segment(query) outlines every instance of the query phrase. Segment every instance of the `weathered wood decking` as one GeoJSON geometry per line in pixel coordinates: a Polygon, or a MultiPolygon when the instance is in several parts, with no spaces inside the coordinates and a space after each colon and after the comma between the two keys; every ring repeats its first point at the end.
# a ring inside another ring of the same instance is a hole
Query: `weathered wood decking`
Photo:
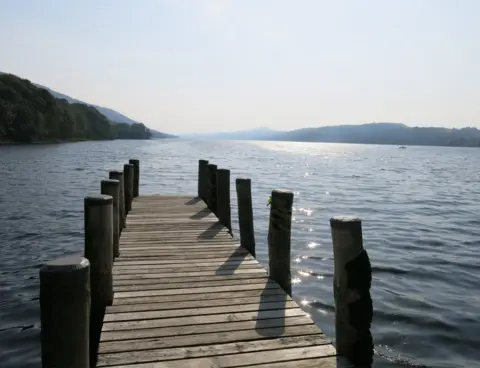
{"type": "Polygon", "coordinates": [[[269,280],[266,270],[242,248],[199,199],[188,197],[158,196],[144,196],[135,199],[120,240],[120,257],[116,258],[113,269],[114,289],[115,293],[113,305],[107,308],[100,341],[97,367],[153,367],[157,368],[184,367],[206,368],[235,367],[308,367],[327,368],[336,367],[336,350],[304,311],[274,282],[269,280]]]}

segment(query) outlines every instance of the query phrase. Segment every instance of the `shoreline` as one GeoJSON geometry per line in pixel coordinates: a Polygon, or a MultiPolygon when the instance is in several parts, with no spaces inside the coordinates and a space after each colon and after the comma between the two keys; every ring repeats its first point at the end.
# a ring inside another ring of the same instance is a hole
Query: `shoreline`
{"type": "Polygon", "coordinates": [[[65,141],[61,140],[51,140],[39,141],[25,142],[5,141],[1,141],[0,139],[0,146],[23,145],[39,145],[46,144],[44,145],[55,144],[73,143],[82,142],[90,142],[95,141],[102,142],[106,141],[123,140],[150,140],[153,138],[133,139],[127,138],[125,139],[94,139],[90,140],[86,139],[66,140],[65,141]]]}

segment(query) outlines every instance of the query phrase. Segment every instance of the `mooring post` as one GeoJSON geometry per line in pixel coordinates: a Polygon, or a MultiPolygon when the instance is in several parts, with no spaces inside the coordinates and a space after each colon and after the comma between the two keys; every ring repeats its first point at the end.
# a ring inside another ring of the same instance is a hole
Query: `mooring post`
{"type": "Polygon", "coordinates": [[[372,365],[373,346],[370,328],[373,314],[373,308],[370,294],[371,280],[371,264],[367,253],[363,246],[363,241],[361,220],[356,217],[337,216],[330,219],[333,246],[334,262],[334,287],[335,309],[336,344],[338,353],[349,359],[353,364],[364,367],[372,365]]]}
{"type": "Polygon", "coordinates": [[[207,174],[206,165],[208,164],[208,160],[199,159],[198,180],[198,197],[205,201],[206,197],[205,192],[207,178],[207,174]]]}
{"type": "Polygon", "coordinates": [[[270,217],[268,235],[269,269],[269,274],[270,278],[276,281],[285,291],[288,295],[292,296],[291,277],[291,226],[293,201],[294,197],[293,192],[286,190],[278,189],[271,192],[270,217]]]}
{"type": "Polygon", "coordinates": [[[90,307],[90,264],[88,260],[80,256],[69,256],[49,262],[40,269],[40,305],[41,327],[41,346],[42,368],[49,368],[64,367],[79,368],[89,367],[89,329],[90,307]]]}
{"type": "Polygon", "coordinates": [[[255,239],[254,235],[253,212],[252,206],[251,185],[251,180],[247,178],[236,178],[236,187],[238,211],[238,215],[240,235],[240,245],[244,248],[254,257],[256,256],[255,251],[255,239]]]}
{"type": "Polygon", "coordinates": [[[133,197],[131,198],[135,198],[139,196],[139,189],[140,169],[140,161],[137,159],[130,159],[128,164],[132,164],[134,168],[133,169],[133,197]]]}
{"type": "Polygon", "coordinates": [[[90,261],[91,267],[90,276],[91,300],[90,323],[90,366],[95,367],[102,323],[106,306],[112,305],[113,299],[113,285],[112,274],[113,252],[113,197],[106,195],[89,196],[84,198],[85,236],[85,257],[90,261]]]}
{"type": "Polygon", "coordinates": [[[113,259],[119,256],[119,239],[120,233],[119,210],[119,203],[120,185],[120,181],[111,179],[109,180],[101,180],[101,194],[110,195],[113,199],[113,259]]]}
{"type": "Polygon", "coordinates": [[[217,204],[218,218],[221,224],[227,227],[230,232],[232,231],[231,224],[231,211],[230,188],[230,170],[226,169],[217,169],[216,181],[217,187],[217,204]]]}
{"type": "Polygon", "coordinates": [[[92,307],[111,305],[113,300],[112,266],[113,252],[113,200],[112,196],[99,194],[85,197],[84,201],[85,241],[85,257],[90,261],[91,267],[91,279],[92,307]]]}
{"type": "Polygon", "coordinates": [[[207,196],[207,204],[210,210],[217,216],[217,184],[216,180],[217,170],[217,165],[208,163],[206,166],[208,171],[207,172],[208,191],[207,196]]]}
{"type": "Polygon", "coordinates": [[[110,171],[109,174],[109,178],[113,180],[118,180],[119,182],[119,198],[118,205],[119,217],[119,221],[120,233],[122,229],[126,227],[126,223],[125,202],[124,177],[122,171],[110,171]]]}
{"type": "Polygon", "coordinates": [[[124,181],[125,203],[125,208],[126,216],[130,210],[131,211],[132,207],[133,193],[134,168],[132,164],[125,164],[124,167],[124,181]]]}

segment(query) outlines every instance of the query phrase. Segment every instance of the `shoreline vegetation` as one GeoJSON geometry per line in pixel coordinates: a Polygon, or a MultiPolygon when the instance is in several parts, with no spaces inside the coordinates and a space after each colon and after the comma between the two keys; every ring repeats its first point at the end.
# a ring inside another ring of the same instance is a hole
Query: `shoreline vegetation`
{"type": "Polygon", "coordinates": [[[155,135],[142,123],[136,123],[130,124],[112,121],[92,106],[81,103],[70,103],[66,100],[55,98],[48,90],[36,86],[29,81],[10,74],[0,74],[0,145],[13,144],[27,144],[34,143],[38,144],[61,143],[97,140],[130,139],[150,139],[155,135]]]}

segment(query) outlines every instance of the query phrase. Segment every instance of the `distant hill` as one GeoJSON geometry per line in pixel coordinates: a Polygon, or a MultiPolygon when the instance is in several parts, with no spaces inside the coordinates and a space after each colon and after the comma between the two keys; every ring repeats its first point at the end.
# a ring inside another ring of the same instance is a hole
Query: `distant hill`
{"type": "Polygon", "coordinates": [[[365,144],[410,145],[447,146],[472,147],[480,147],[480,130],[473,128],[454,129],[430,127],[409,127],[403,123],[371,123],[359,125],[346,125],[305,128],[283,132],[262,128],[244,131],[226,133],[194,134],[181,136],[191,138],[217,139],[240,140],[244,139],[251,140],[264,140],[310,142],[348,143],[365,144]]]}
{"type": "MultiPolygon", "coordinates": [[[[47,90],[55,97],[60,99],[64,99],[71,103],[79,103],[89,105],[96,108],[100,112],[107,117],[110,121],[114,122],[125,123],[130,125],[134,124],[138,124],[138,122],[124,115],[119,112],[112,109],[92,104],[89,104],[80,100],[78,100],[69,96],[55,91],[45,86],[36,85],[47,90]]],[[[177,136],[168,134],[151,129],[150,130],[152,134],[152,138],[160,138],[164,139],[171,138],[177,138],[177,136]]]]}
{"type": "MultiPolygon", "coordinates": [[[[130,125],[134,124],[138,124],[139,122],[132,119],[119,112],[109,108],[93,104],[88,103],[74,98],[65,94],[55,91],[50,88],[36,83],[31,83],[35,86],[46,90],[53,96],[58,99],[62,99],[67,101],[68,103],[72,104],[76,103],[94,107],[97,110],[105,116],[109,120],[114,123],[124,123],[130,125]]],[[[152,138],[178,138],[177,136],[165,133],[150,129],[152,134],[152,138]]],[[[7,74],[0,71],[0,75],[7,74]]]]}
{"type": "Polygon", "coordinates": [[[191,133],[179,135],[183,138],[196,139],[203,139],[226,140],[261,140],[265,139],[267,140],[276,135],[283,133],[284,132],[273,130],[265,127],[255,128],[255,129],[230,132],[201,133],[191,133]]]}
{"type": "Polygon", "coordinates": [[[152,138],[163,139],[171,139],[178,138],[178,136],[173,135],[164,133],[151,129],[150,130],[151,134],[152,132],[152,138]]]}
{"type": "Polygon", "coordinates": [[[410,127],[403,124],[395,123],[371,123],[361,125],[352,125],[330,126],[315,128],[308,128],[300,129],[273,135],[268,140],[311,142],[349,143],[368,144],[413,145],[444,146],[480,147],[480,131],[475,128],[470,128],[454,129],[431,127],[410,127]]]}
{"type": "Polygon", "coordinates": [[[78,100],[62,93],[60,93],[42,85],[33,84],[48,91],[56,98],[60,99],[64,99],[71,103],[79,103],[89,105],[96,108],[100,112],[104,115],[111,121],[129,124],[139,123],[138,122],[112,109],[100,106],[94,104],[90,104],[80,100],[78,100]]]}
{"type": "Polygon", "coordinates": [[[90,105],[56,97],[46,89],[11,74],[0,73],[0,143],[10,143],[19,142],[23,143],[42,142],[63,142],[87,140],[132,139],[150,139],[153,133],[141,123],[129,124],[110,120],[96,108],[90,105]]]}

